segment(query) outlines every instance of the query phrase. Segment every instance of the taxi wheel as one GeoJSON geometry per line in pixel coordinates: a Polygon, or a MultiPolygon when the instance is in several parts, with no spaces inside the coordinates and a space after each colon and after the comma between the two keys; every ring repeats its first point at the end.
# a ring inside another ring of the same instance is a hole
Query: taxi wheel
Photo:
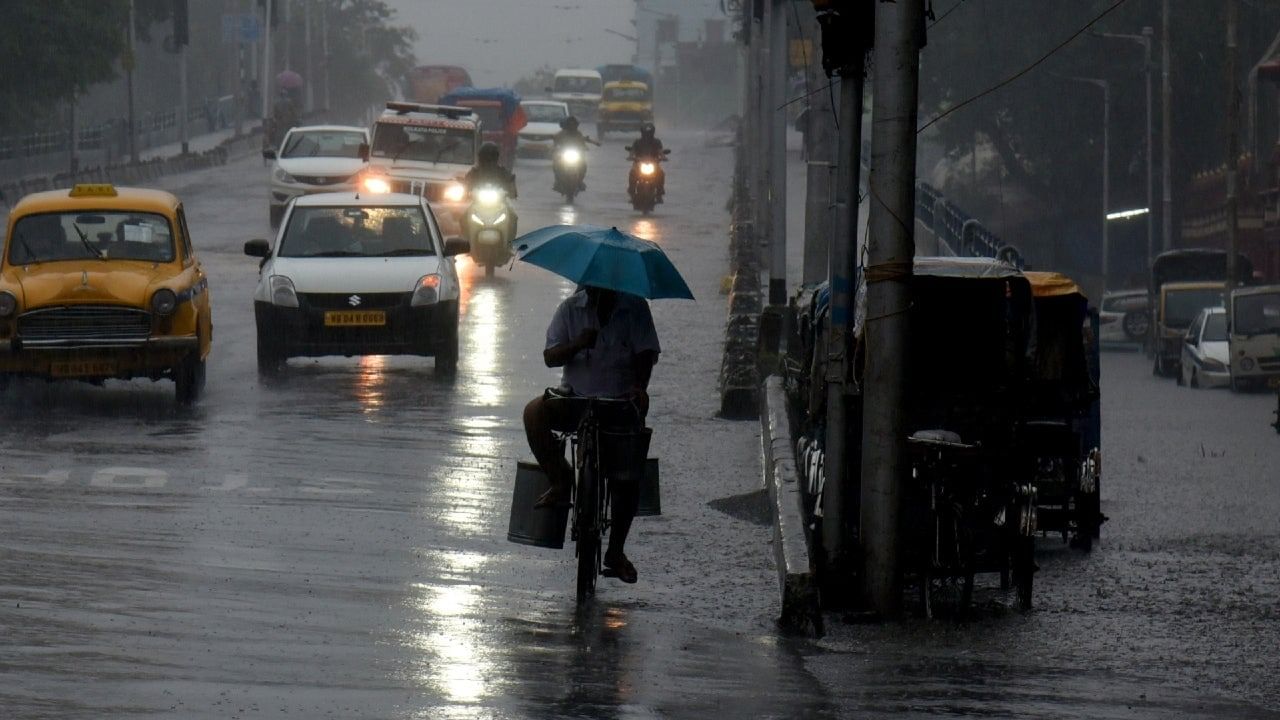
{"type": "Polygon", "coordinates": [[[207,363],[205,359],[199,357],[198,353],[194,353],[182,361],[175,369],[174,373],[175,389],[175,396],[178,403],[184,405],[193,404],[200,396],[205,386],[207,370],[207,363]]]}

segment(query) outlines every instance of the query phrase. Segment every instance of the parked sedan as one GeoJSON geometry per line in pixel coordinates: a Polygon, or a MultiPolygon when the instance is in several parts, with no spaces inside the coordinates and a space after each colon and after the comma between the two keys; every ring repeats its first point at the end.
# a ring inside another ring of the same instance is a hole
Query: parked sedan
{"type": "Polygon", "coordinates": [[[249,240],[243,249],[247,255],[263,258],[254,298],[259,373],[267,377],[278,373],[288,358],[302,356],[398,354],[434,356],[436,373],[453,373],[458,356],[459,283],[452,256],[468,250],[465,240],[444,241],[434,216],[421,195],[360,193],[311,194],[291,202],[274,246],[266,240],[249,240]]]}
{"type": "Polygon", "coordinates": [[[332,192],[353,189],[365,162],[360,153],[361,146],[368,143],[368,133],[364,128],[350,126],[323,125],[294,127],[285,136],[279,148],[263,149],[263,159],[273,160],[269,198],[269,219],[273,228],[278,226],[288,202],[297,197],[314,193],[332,192]]]}
{"type": "Polygon", "coordinates": [[[520,130],[518,138],[517,154],[524,156],[535,156],[546,157],[550,156],[553,138],[561,129],[559,123],[569,116],[569,108],[565,102],[532,100],[522,102],[521,105],[527,118],[527,124],[520,130]]]}
{"type": "Polygon", "coordinates": [[[1150,325],[1150,318],[1148,294],[1144,288],[1109,292],[1104,295],[1100,312],[1100,340],[1104,343],[1132,343],[1145,341],[1149,335],[1150,325]]]}
{"type": "Polygon", "coordinates": [[[1229,367],[1229,347],[1226,310],[1222,307],[1203,309],[1193,321],[1187,332],[1183,342],[1178,383],[1198,387],[1220,387],[1229,385],[1231,377],[1229,367]]]}

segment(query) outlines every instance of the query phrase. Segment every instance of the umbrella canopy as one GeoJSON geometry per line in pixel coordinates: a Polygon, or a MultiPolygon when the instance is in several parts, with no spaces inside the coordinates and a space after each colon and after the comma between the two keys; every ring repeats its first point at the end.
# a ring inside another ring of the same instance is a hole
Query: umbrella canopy
{"type": "Polygon", "coordinates": [[[617,229],[589,226],[549,226],[523,235],[514,241],[518,259],[539,266],[579,284],[614,290],[650,299],[663,298],[694,298],[686,283],[669,259],[657,244],[622,232],[617,229]]]}
{"type": "Polygon", "coordinates": [[[279,88],[286,89],[297,89],[303,87],[304,81],[300,74],[292,70],[285,70],[276,75],[276,81],[279,88]]]}

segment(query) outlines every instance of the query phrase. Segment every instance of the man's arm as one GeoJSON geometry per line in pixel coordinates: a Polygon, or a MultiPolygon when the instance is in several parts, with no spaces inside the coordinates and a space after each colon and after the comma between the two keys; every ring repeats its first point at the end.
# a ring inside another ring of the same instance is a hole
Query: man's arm
{"type": "Polygon", "coordinates": [[[632,361],[638,390],[646,392],[650,382],[653,369],[658,359],[658,352],[651,350],[647,350],[633,355],[632,361]]]}
{"type": "Polygon", "coordinates": [[[592,348],[596,344],[597,331],[588,327],[571,341],[544,349],[544,362],[548,368],[562,367],[568,363],[578,352],[592,348]]]}

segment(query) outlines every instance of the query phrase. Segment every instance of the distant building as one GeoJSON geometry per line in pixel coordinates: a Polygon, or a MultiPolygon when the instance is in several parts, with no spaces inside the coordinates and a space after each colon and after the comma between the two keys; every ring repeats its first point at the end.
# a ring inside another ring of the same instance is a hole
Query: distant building
{"type": "Polygon", "coordinates": [[[635,0],[635,21],[637,44],[635,64],[649,69],[657,76],[662,66],[676,65],[676,43],[716,43],[731,41],[728,18],[722,8],[721,0],[635,0]]]}

